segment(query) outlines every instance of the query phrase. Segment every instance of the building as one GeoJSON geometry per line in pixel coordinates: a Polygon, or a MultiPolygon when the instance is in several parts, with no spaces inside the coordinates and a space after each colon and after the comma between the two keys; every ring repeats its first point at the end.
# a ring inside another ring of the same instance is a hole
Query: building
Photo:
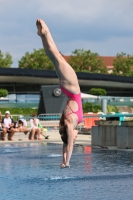
{"type": "MultiPolygon", "coordinates": [[[[11,68],[0,68],[0,88],[7,89],[9,93],[8,97],[3,99],[4,98],[0,98],[0,106],[17,107],[37,107],[39,102],[40,96],[40,92],[41,86],[46,85],[57,85],[59,84],[57,76],[55,71],[45,70],[33,70],[29,69],[11,68]]],[[[93,87],[98,87],[102,88],[106,90],[108,96],[119,96],[132,97],[133,95],[133,78],[131,77],[118,76],[109,74],[104,74],[88,73],[78,72],[77,75],[79,82],[80,87],[82,92],[87,94],[89,90],[93,87]]]]}

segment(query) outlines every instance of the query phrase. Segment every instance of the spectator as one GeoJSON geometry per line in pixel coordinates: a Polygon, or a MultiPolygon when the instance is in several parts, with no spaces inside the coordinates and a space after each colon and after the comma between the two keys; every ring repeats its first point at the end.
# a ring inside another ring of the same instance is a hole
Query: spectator
{"type": "Polygon", "coordinates": [[[0,131],[2,131],[2,124],[1,126],[2,118],[2,114],[0,110],[0,131]]]}
{"type": "Polygon", "coordinates": [[[38,140],[41,140],[40,135],[41,134],[45,139],[49,139],[49,136],[44,134],[44,131],[42,126],[39,120],[40,119],[37,119],[35,114],[33,114],[32,117],[34,117],[30,120],[30,124],[32,132],[31,136],[31,140],[34,140],[35,133],[37,133],[38,137],[38,140]]]}
{"type": "Polygon", "coordinates": [[[32,132],[31,135],[31,140],[34,140],[35,133],[36,134],[38,135],[38,140],[41,140],[40,136],[41,132],[41,128],[39,128],[39,119],[36,118],[36,115],[33,114],[32,117],[34,118],[30,119],[30,124],[32,132]]]}
{"type": "MultiPolygon", "coordinates": [[[[3,136],[4,142],[6,139],[6,135],[7,133],[11,133],[11,131],[14,126],[14,122],[12,118],[10,116],[10,112],[8,111],[5,112],[5,116],[2,120],[2,124],[3,136]]],[[[12,140],[11,136],[10,139],[11,140],[12,140]]]]}
{"type": "Polygon", "coordinates": [[[46,139],[49,139],[49,136],[47,135],[45,135],[44,131],[48,131],[47,130],[45,127],[44,129],[40,122],[39,120],[38,126],[41,130],[40,134],[46,139]]]}
{"type": "Polygon", "coordinates": [[[12,128],[11,133],[11,140],[15,132],[24,132],[26,134],[32,129],[28,128],[26,120],[25,120],[23,115],[20,115],[18,118],[18,120],[15,126],[15,128],[12,128]]]}

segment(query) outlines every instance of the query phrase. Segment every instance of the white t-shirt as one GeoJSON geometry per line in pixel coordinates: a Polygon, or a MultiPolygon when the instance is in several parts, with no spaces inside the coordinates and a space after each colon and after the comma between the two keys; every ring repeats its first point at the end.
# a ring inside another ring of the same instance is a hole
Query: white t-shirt
{"type": "MultiPolygon", "coordinates": [[[[26,120],[22,119],[20,120],[23,122],[23,126],[21,127],[27,127],[27,123],[26,120]]],[[[16,126],[17,128],[19,124],[19,120],[16,124],[16,126]]]]}
{"type": "Polygon", "coordinates": [[[10,126],[13,122],[13,119],[10,117],[6,118],[3,118],[2,120],[2,124],[3,122],[6,128],[10,128],[10,126]]]}
{"type": "Polygon", "coordinates": [[[30,124],[31,128],[33,128],[37,129],[38,127],[39,119],[36,119],[36,125],[33,120],[34,119],[30,119],[30,124]]]}

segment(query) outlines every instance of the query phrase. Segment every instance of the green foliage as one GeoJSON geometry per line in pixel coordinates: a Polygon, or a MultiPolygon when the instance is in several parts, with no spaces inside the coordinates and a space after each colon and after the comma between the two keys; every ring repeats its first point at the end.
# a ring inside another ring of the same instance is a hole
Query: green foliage
{"type": "Polygon", "coordinates": [[[107,113],[114,112],[118,113],[118,108],[115,106],[111,105],[107,105],[107,113]]]}
{"type": "Polygon", "coordinates": [[[78,72],[79,71],[85,72],[102,73],[107,73],[107,70],[105,64],[104,66],[103,58],[100,58],[98,54],[97,53],[93,53],[89,50],[85,51],[84,49],[76,49],[76,50],[72,52],[72,54],[69,59],[68,62],[73,68],[74,70],[78,72]]]}
{"type": "Polygon", "coordinates": [[[6,89],[2,89],[1,87],[0,92],[0,97],[6,97],[8,95],[8,91],[6,89]]]}
{"type": "Polygon", "coordinates": [[[133,76],[133,56],[129,55],[126,55],[126,53],[123,53],[123,52],[119,54],[118,53],[115,59],[114,60],[113,66],[114,66],[113,74],[120,75],[129,76],[133,76]]]}
{"type": "Polygon", "coordinates": [[[0,113],[1,111],[2,115],[4,115],[6,110],[9,110],[11,114],[11,115],[14,120],[15,121],[17,121],[18,117],[19,116],[12,116],[13,115],[23,115],[26,119],[29,115],[30,116],[33,114],[37,114],[38,110],[39,109],[25,108],[0,108],[0,113]]]}
{"type": "Polygon", "coordinates": [[[88,102],[87,102],[83,104],[83,112],[86,113],[91,112],[96,113],[101,111],[101,105],[93,105],[92,103],[88,102]]]}
{"type": "Polygon", "coordinates": [[[92,88],[89,90],[89,94],[100,96],[105,96],[107,92],[106,91],[105,89],[99,88],[92,88]]]}
{"type": "Polygon", "coordinates": [[[101,112],[102,108],[101,105],[93,105],[92,108],[92,112],[94,113],[101,112]]]}
{"type": "MultiPolygon", "coordinates": [[[[95,113],[103,111],[102,110],[102,109],[101,105],[94,105],[91,103],[87,102],[83,104],[83,112],[86,113],[91,112],[95,113]]],[[[107,113],[114,112],[116,112],[117,114],[118,110],[117,107],[112,105],[107,105],[107,113]]]]}
{"type": "Polygon", "coordinates": [[[84,113],[88,112],[92,112],[92,104],[88,102],[87,102],[83,104],[83,111],[84,113]]]}
{"type": "Polygon", "coordinates": [[[5,53],[5,55],[3,54],[1,50],[0,51],[0,68],[10,68],[11,64],[13,63],[12,58],[12,56],[8,53],[9,52],[5,53]]]}
{"type": "Polygon", "coordinates": [[[3,116],[6,110],[9,110],[12,116],[13,115],[25,115],[23,116],[27,115],[30,115],[34,113],[37,114],[38,110],[36,107],[36,109],[28,108],[0,108],[0,110],[3,116]]]}
{"type": "Polygon", "coordinates": [[[26,52],[24,56],[20,59],[22,60],[17,61],[19,62],[19,68],[34,69],[43,70],[45,69],[50,70],[54,70],[54,66],[53,64],[44,51],[44,49],[42,48],[38,50],[34,49],[33,53],[26,52]]]}

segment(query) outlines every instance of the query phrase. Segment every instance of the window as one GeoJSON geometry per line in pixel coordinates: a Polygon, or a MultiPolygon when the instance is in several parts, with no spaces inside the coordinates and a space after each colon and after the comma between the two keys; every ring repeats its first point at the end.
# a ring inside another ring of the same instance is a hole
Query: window
{"type": "Polygon", "coordinates": [[[40,99],[40,95],[38,94],[28,94],[24,95],[26,96],[26,102],[28,103],[32,103],[33,102],[38,103],[40,99]]]}
{"type": "Polygon", "coordinates": [[[25,94],[18,94],[16,95],[17,97],[17,102],[26,102],[25,94]]]}

